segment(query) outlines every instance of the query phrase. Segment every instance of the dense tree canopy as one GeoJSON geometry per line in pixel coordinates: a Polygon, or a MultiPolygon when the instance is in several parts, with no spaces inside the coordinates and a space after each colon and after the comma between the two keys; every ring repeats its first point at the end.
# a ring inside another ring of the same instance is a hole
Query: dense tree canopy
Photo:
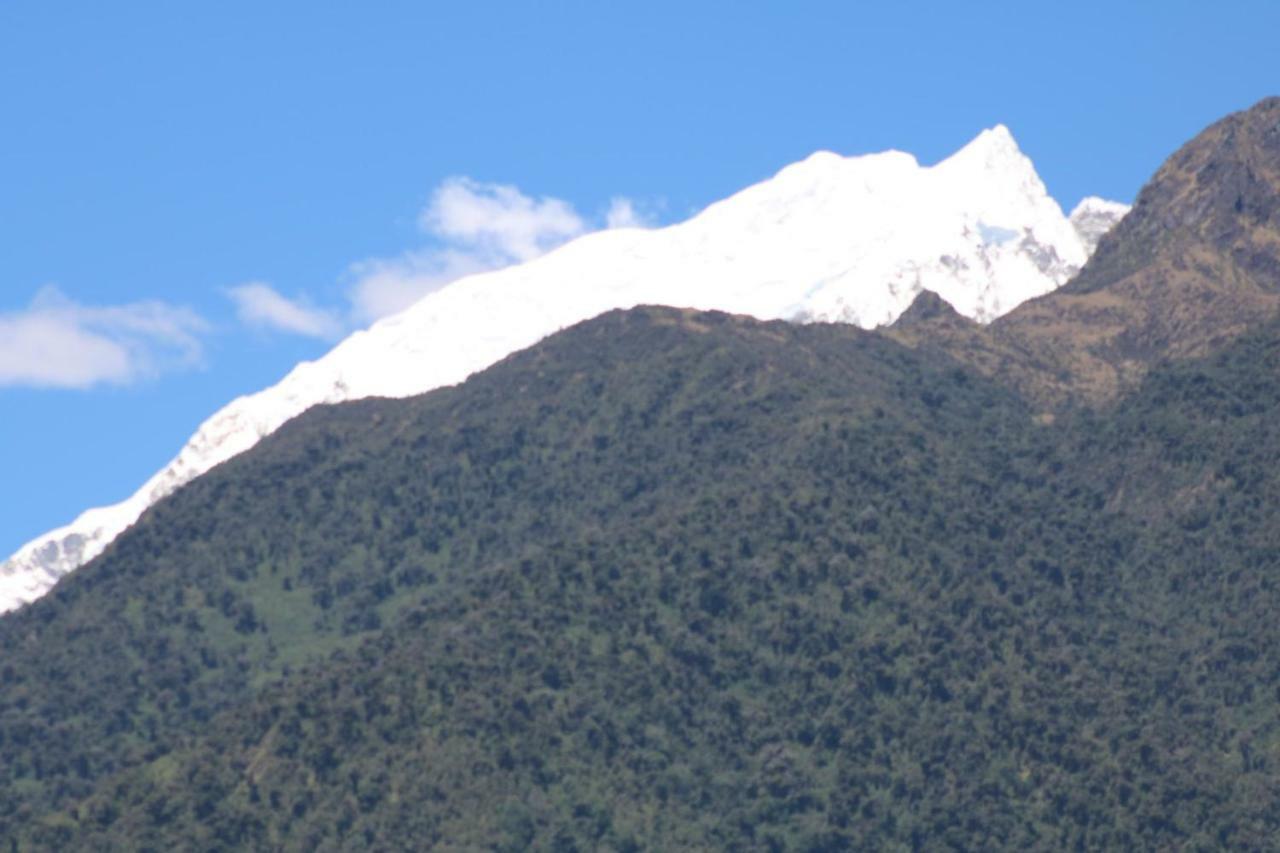
{"type": "Polygon", "coordinates": [[[1064,413],[1048,425],[1011,392],[955,363],[849,327],[789,325],[662,309],[616,312],[564,332],[457,387],[413,399],[319,407],[157,506],[102,556],[37,603],[0,621],[0,831],[19,848],[382,849],[437,844],[498,849],[735,849],[1265,847],[1280,829],[1279,524],[1280,329],[1268,325],[1209,359],[1162,367],[1114,406],[1064,413]]]}

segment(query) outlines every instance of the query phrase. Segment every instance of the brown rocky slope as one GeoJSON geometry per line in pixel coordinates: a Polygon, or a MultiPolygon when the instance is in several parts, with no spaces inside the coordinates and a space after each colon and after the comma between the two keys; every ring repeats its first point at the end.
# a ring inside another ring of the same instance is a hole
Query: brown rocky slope
{"type": "Polygon", "coordinates": [[[1271,97],[1213,124],[1170,157],[1141,191],[1131,211],[1100,243],[1097,251],[1079,275],[1060,290],[1029,302],[985,328],[936,310],[911,311],[888,334],[914,347],[939,348],[991,375],[998,376],[1050,411],[1075,402],[1105,402],[1131,386],[1157,362],[1209,354],[1280,309],[1280,97],[1271,97]]]}

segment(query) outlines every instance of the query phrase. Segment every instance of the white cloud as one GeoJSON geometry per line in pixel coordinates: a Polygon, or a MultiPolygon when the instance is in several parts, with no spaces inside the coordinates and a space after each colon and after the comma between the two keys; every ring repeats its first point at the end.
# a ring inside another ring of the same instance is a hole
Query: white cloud
{"type": "Polygon", "coordinates": [[[304,298],[291,300],[282,295],[269,285],[261,282],[250,282],[227,289],[227,293],[235,303],[240,320],[248,325],[311,337],[330,339],[340,336],[343,325],[336,316],[330,312],[313,306],[304,298]]]}
{"type": "Polygon", "coordinates": [[[53,286],[41,288],[27,309],[0,314],[0,386],[87,388],[101,383],[124,384],[170,369],[198,363],[203,353],[199,336],[208,330],[207,324],[193,311],[154,300],[117,306],[87,306],[69,299],[53,286]]]}
{"type": "Polygon", "coordinates": [[[512,185],[479,182],[463,176],[446,179],[433,193],[429,202],[417,219],[432,245],[390,258],[373,258],[353,264],[348,271],[354,281],[349,290],[354,321],[364,324],[403,310],[427,294],[465,276],[528,261],[591,229],[569,202],[549,197],[531,198],[512,185]]]}
{"type": "Polygon", "coordinates": [[[434,193],[430,203],[420,216],[419,223],[425,232],[447,241],[469,247],[472,251],[510,261],[529,260],[586,231],[587,225],[568,202],[548,197],[533,199],[510,185],[480,183],[464,176],[446,179],[434,193]]]}
{"type": "Polygon", "coordinates": [[[511,185],[478,182],[468,177],[451,177],[439,185],[417,221],[432,245],[391,258],[374,258],[351,265],[348,272],[354,281],[349,290],[354,320],[363,324],[403,310],[431,292],[461,277],[532,260],[569,240],[602,227],[647,227],[652,224],[629,198],[613,198],[602,223],[587,221],[569,202],[551,197],[532,198],[511,185]]]}
{"type": "MultiPolygon", "coordinates": [[[[333,309],[317,306],[305,297],[287,298],[266,282],[249,282],[225,289],[243,325],[322,339],[336,339],[353,326],[361,326],[409,307],[425,295],[463,277],[531,260],[574,238],[600,228],[649,227],[653,223],[630,198],[614,197],[602,215],[587,219],[567,201],[551,197],[530,197],[511,185],[479,182],[463,176],[444,180],[417,219],[428,245],[391,257],[369,259],[350,265],[349,308],[333,309]]],[[[124,384],[199,362],[202,356],[201,337],[210,330],[204,319],[189,309],[154,300],[115,306],[91,306],[78,303],[51,286],[41,289],[26,309],[0,314],[0,386],[87,388],[102,384],[124,384]]]]}
{"type": "Polygon", "coordinates": [[[609,229],[622,228],[643,228],[652,226],[651,218],[640,213],[631,199],[619,196],[612,199],[605,215],[605,227],[609,229]]]}
{"type": "Polygon", "coordinates": [[[511,263],[492,256],[448,248],[407,252],[398,257],[386,259],[369,259],[352,265],[349,272],[356,280],[349,293],[355,322],[366,323],[402,311],[429,293],[467,275],[486,271],[511,263]]]}

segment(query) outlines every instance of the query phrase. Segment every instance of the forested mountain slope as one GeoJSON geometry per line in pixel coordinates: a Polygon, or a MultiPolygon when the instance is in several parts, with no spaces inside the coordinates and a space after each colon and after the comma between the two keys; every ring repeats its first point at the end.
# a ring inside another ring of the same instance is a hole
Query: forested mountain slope
{"type": "MultiPolygon", "coordinates": [[[[666,309],[613,315],[556,337],[462,386],[401,403],[382,401],[316,409],[265,443],[260,451],[220,467],[159,506],[87,571],[60,586],[56,594],[0,622],[0,654],[5,662],[0,766],[13,782],[5,793],[40,808],[86,792],[98,775],[167,750],[173,733],[199,728],[214,711],[247,698],[266,678],[396,620],[398,612],[451,588],[482,565],[508,565],[539,547],[560,547],[624,523],[641,528],[692,503],[715,505],[714,489],[741,480],[753,506],[785,506],[790,497],[766,480],[787,470],[795,453],[808,453],[809,438],[826,408],[885,424],[885,441],[907,442],[903,418],[945,426],[915,376],[922,371],[944,385],[948,375],[898,346],[850,328],[752,324],[715,315],[700,319],[666,309]],[[735,479],[731,466],[749,470],[735,479]]],[[[985,418],[1017,403],[983,385],[981,398],[956,416],[985,418]]]]}
{"type": "Polygon", "coordinates": [[[647,309],[613,314],[569,331],[450,392],[315,410],[254,451],[179,492],[95,565],[1,627],[7,664],[3,729],[11,830],[42,845],[342,848],[449,842],[458,846],[751,846],[797,848],[936,843],[958,847],[1165,846],[1178,843],[1259,847],[1276,832],[1277,676],[1275,475],[1255,461],[1275,454],[1280,378],[1276,328],[1266,327],[1210,360],[1161,369],[1115,408],[1037,425],[1022,402],[980,376],[848,327],[765,324],[719,315],[647,309]]]}

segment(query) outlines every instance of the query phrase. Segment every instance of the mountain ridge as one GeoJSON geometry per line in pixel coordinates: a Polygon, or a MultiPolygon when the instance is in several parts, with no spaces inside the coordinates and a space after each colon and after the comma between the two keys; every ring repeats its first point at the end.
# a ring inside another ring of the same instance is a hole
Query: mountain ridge
{"type": "Polygon", "coordinates": [[[895,331],[899,340],[914,345],[941,349],[991,375],[1000,375],[1048,411],[1079,403],[1106,403],[1133,386],[1152,366],[1166,359],[1194,358],[1211,353],[1280,311],[1280,98],[1273,97],[1219,120],[1177,150],[1142,189],[1131,211],[1098,241],[1097,249],[1075,278],[1057,290],[1027,301],[984,328],[917,325],[895,331]]]}

